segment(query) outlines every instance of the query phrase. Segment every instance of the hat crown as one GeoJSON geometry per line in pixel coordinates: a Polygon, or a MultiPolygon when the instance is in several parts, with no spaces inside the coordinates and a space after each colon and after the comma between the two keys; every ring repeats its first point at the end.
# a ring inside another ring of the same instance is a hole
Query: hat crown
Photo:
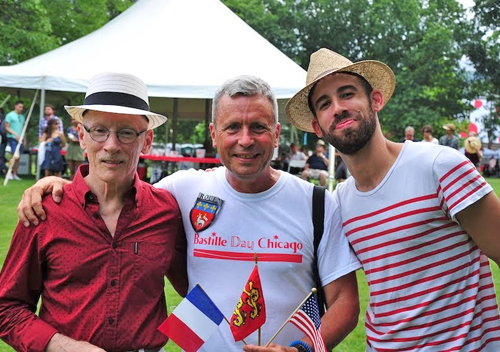
{"type": "Polygon", "coordinates": [[[310,84],[320,77],[324,76],[329,73],[348,66],[353,64],[351,61],[339,54],[325,48],[322,48],[310,55],[310,63],[307,72],[306,85],[310,84]]]}
{"type": "Polygon", "coordinates": [[[96,75],[90,80],[86,95],[86,98],[93,94],[106,92],[127,94],[142,99],[149,107],[149,102],[146,84],[139,78],[130,74],[109,72],[105,72],[96,75]]]}

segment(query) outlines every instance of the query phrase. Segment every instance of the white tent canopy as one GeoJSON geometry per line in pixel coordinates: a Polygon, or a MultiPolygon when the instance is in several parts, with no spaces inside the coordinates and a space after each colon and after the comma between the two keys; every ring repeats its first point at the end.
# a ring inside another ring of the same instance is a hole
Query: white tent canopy
{"type": "MultiPolygon", "coordinates": [[[[0,87],[9,88],[36,89],[64,92],[84,92],[91,77],[100,72],[109,71],[132,73],[147,83],[150,97],[184,98],[179,101],[179,111],[181,118],[198,118],[205,115],[205,105],[201,99],[210,99],[219,85],[229,78],[243,74],[255,75],[262,78],[271,85],[279,99],[289,98],[302,87],[305,81],[305,71],[256,32],[218,0],[141,0],[101,28],[86,36],[54,50],[16,65],[0,67],[0,87]]],[[[160,112],[168,114],[172,112],[172,99],[153,99],[151,108],[160,107],[160,112]]]]}

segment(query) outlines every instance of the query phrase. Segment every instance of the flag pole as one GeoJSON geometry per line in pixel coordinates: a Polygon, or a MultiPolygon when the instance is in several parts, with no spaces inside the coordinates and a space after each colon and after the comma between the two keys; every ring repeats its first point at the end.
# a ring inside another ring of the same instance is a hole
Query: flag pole
{"type": "MultiPolygon", "coordinates": [[[[228,319],[224,316],[225,321],[229,324],[230,327],[231,325],[228,319]]],[[[243,345],[247,345],[247,343],[244,339],[240,340],[245,344],[243,345]]]]}
{"type": "Polygon", "coordinates": [[[310,297],[313,294],[317,291],[316,288],[312,288],[311,291],[306,297],[298,306],[290,316],[286,320],[283,324],[278,330],[271,338],[267,344],[266,343],[265,347],[268,347],[276,337],[283,329],[285,326],[293,316],[302,306],[310,297]]]}
{"type": "MultiPolygon", "coordinates": [[[[213,301],[206,291],[204,290],[202,286],[198,283],[198,285],[203,292],[213,301]]],[[[223,315],[225,321],[230,325],[231,325],[229,321],[226,317],[227,316],[223,315]]],[[[242,340],[245,345],[247,345],[247,344],[243,338],[242,340]]]]}
{"type": "MultiPolygon", "coordinates": [[[[259,326],[258,331],[258,346],[261,346],[261,326],[259,326]]],[[[258,259],[257,254],[255,251],[254,254],[255,266],[259,265],[258,264],[258,259]]]]}

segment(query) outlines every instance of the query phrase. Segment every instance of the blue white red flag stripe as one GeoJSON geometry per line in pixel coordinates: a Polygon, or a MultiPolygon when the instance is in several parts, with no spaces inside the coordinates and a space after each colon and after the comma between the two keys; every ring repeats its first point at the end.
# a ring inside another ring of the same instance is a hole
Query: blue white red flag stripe
{"type": "Polygon", "coordinates": [[[192,352],[197,351],[219,326],[223,319],[223,314],[211,300],[198,284],[188,294],[186,297],[164,322],[160,326],[158,330],[162,332],[187,352],[192,352]]]}
{"type": "Polygon", "coordinates": [[[316,352],[326,352],[326,348],[320,330],[321,321],[319,313],[318,306],[315,296],[311,294],[311,296],[293,316],[290,320],[290,322],[303,332],[313,342],[314,350],[316,352]]]}

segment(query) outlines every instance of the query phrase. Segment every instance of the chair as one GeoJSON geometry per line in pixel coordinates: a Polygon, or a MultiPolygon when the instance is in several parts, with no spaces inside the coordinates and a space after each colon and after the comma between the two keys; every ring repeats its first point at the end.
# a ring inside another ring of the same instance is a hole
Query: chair
{"type": "Polygon", "coordinates": [[[299,169],[300,169],[298,173],[296,174],[300,173],[305,166],[306,162],[306,160],[290,160],[288,164],[288,170],[289,174],[292,168],[299,169]]]}

